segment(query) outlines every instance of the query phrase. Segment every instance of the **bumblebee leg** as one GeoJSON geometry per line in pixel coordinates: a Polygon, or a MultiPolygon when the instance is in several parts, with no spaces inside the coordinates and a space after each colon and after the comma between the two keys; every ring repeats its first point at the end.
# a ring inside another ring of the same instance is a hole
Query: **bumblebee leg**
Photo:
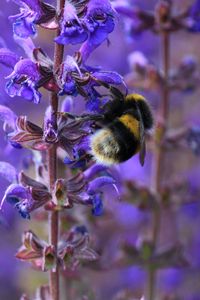
{"type": "Polygon", "coordinates": [[[69,118],[75,120],[82,120],[86,121],[95,120],[93,121],[103,120],[104,118],[104,116],[99,114],[93,114],[95,115],[89,114],[76,115],[66,112],[58,112],[57,114],[60,116],[69,118]]]}

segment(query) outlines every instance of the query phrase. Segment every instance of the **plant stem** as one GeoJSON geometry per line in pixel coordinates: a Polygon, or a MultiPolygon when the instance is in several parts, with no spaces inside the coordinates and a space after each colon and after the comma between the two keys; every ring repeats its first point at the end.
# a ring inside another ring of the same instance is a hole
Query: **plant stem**
{"type": "MultiPolygon", "coordinates": [[[[57,178],[57,148],[54,144],[48,152],[48,164],[49,182],[49,186],[51,191],[53,190],[54,184],[57,178]]],[[[55,247],[55,253],[57,253],[57,246],[59,238],[59,216],[58,212],[53,212],[49,214],[49,243],[55,247]]],[[[59,269],[58,262],[57,260],[55,271],[50,271],[49,284],[50,290],[51,300],[59,300],[59,269]]],[[[64,45],[59,45],[55,43],[54,52],[54,72],[58,69],[63,60],[64,49],[64,45]]],[[[52,111],[52,117],[55,123],[54,125],[56,129],[57,126],[57,120],[58,102],[59,98],[56,92],[52,92],[50,98],[50,104],[52,111]]],[[[65,0],[57,0],[57,9],[58,15],[63,8],[64,8],[65,0]]],[[[56,33],[57,37],[60,33],[59,28],[56,33]]]]}
{"type": "Polygon", "coordinates": [[[159,119],[157,122],[157,128],[155,136],[156,136],[156,143],[154,157],[152,167],[153,165],[152,180],[152,187],[155,192],[159,192],[160,190],[161,185],[162,181],[162,175],[164,152],[163,148],[161,144],[164,138],[167,126],[169,110],[169,91],[167,81],[168,83],[169,61],[169,33],[167,32],[163,32],[162,35],[162,50],[163,56],[162,54],[163,66],[164,78],[165,82],[164,86],[161,91],[161,102],[159,115],[159,119]]]}
{"type": "MultiPolygon", "coordinates": [[[[164,162],[165,152],[162,145],[162,142],[165,136],[166,131],[167,127],[169,112],[169,99],[168,78],[170,58],[170,54],[169,33],[166,31],[162,31],[162,56],[164,77],[165,83],[163,88],[161,92],[161,103],[160,107],[159,120],[157,120],[157,127],[155,135],[156,138],[155,145],[154,155],[152,165],[152,188],[157,195],[159,201],[159,197],[162,185],[163,180],[163,176],[164,162]]],[[[156,272],[155,268],[150,267],[148,273],[148,282],[147,295],[146,300],[155,300],[156,280],[156,272]]],[[[158,207],[154,210],[153,221],[153,228],[152,241],[154,252],[156,248],[159,233],[160,221],[160,203],[158,202],[158,207]]]]}

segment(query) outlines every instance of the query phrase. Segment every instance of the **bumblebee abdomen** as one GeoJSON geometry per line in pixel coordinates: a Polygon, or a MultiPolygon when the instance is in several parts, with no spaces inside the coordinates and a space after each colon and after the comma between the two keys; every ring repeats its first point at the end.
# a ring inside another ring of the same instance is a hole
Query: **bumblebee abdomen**
{"type": "Polygon", "coordinates": [[[139,151],[140,145],[139,139],[137,135],[136,136],[124,122],[119,118],[107,126],[101,129],[94,134],[91,139],[91,150],[93,155],[99,163],[102,163],[108,165],[114,164],[126,161],[139,151]]]}

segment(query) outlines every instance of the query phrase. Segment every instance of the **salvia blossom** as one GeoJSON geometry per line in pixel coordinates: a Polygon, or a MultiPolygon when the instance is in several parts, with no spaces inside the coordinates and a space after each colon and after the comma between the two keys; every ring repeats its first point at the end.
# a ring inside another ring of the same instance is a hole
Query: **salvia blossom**
{"type": "Polygon", "coordinates": [[[41,94],[38,90],[41,86],[51,91],[57,92],[61,95],[65,95],[76,96],[80,93],[87,101],[87,109],[91,111],[100,111],[104,103],[101,94],[94,88],[101,86],[105,86],[108,88],[113,85],[124,85],[122,77],[117,72],[109,71],[105,71],[89,68],[91,67],[83,67],[81,64],[82,60],[80,54],[73,57],[68,55],[65,60],[60,66],[56,73],[53,72],[53,63],[49,57],[39,48],[35,48],[32,50],[32,54],[34,61],[29,58],[21,58],[14,53],[7,49],[2,48],[0,51],[0,62],[6,66],[12,68],[13,72],[7,77],[8,81],[6,85],[6,91],[11,97],[20,96],[27,100],[38,104],[41,98],[41,94]]]}
{"type": "Polygon", "coordinates": [[[45,24],[47,23],[55,17],[56,11],[54,7],[40,0],[22,0],[18,1],[14,0],[13,1],[20,6],[20,13],[16,15],[8,17],[13,23],[13,30],[14,34],[22,38],[27,38],[31,35],[35,35],[36,33],[36,25],[45,24]]]}
{"type": "Polygon", "coordinates": [[[41,77],[37,66],[34,62],[27,58],[22,59],[14,53],[7,49],[3,48],[0,51],[0,62],[6,66],[13,69],[12,73],[5,78],[8,80],[6,86],[6,91],[10,97],[20,96],[31,102],[38,103],[40,102],[41,94],[37,91],[36,87],[36,83],[41,77]]]}
{"type": "Polygon", "coordinates": [[[96,89],[96,88],[100,86],[104,86],[108,87],[114,85],[124,85],[123,79],[117,72],[111,71],[105,71],[93,69],[87,66],[82,66],[81,63],[80,57],[67,56],[65,61],[61,65],[56,75],[56,79],[60,90],[59,95],[69,95],[76,96],[80,93],[86,100],[86,108],[90,111],[96,112],[100,112],[102,107],[104,103],[104,99],[96,89]]]}
{"type": "Polygon", "coordinates": [[[84,28],[78,15],[82,15],[86,7],[87,1],[75,1],[67,1],[66,0],[64,9],[62,13],[61,22],[60,20],[61,34],[54,40],[58,43],[63,44],[76,44],[84,42],[87,39],[88,35],[84,28]]]}
{"type": "Polygon", "coordinates": [[[114,27],[114,12],[110,3],[110,1],[106,0],[101,1],[99,0],[92,0],[88,1],[65,1],[65,7],[62,13],[62,17],[60,22],[61,30],[61,34],[54,40],[58,43],[63,44],[75,44],[84,43],[80,50],[84,63],[92,51],[96,49],[99,45],[107,39],[109,34],[113,31],[114,27]]]}
{"type": "Polygon", "coordinates": [[[10,184],[5,192],[0,208],[7,202],[13,205],[18,211],[21,216],[26,219],[30,219],[30,213],[43,206],[48,210],[59,210],[72,208],[76,204],[87,205],[92,207],[92,213],[96,216],[103,214],[102,193],[102,188],[107,185],[115,185],[116,181],[110,174],[106,173],[104,168],[94,166],[88,169],[84,172],[80,172],[76,175],[68,179],[58,179],[55,183],[53,194],[51,195],[45,183],[45,178],[42,178],[44,184],[29,177],[22,172],[19,175],[19,179],[16,175],[16,170],[11,166],[1,161],[0,168],[1,173],[12,183],[10,184]],[[7,172],[3,171],[7,168],[7,172]]]}
{"type": "Polygon", "coordinates": [[[48,188],[44,185],[32,179],[26,175],[22,172],[19,177],[19,184],[11,184],[7,189],[5,192],[4,196],[1,203],[1,209],[5,201],[13,205],[18,211],[21,216],[26,219],[30,219],[30,213],[36,209],[42,206],[46,203],[51,199],[51,195],[48,191],[48,188]]]}

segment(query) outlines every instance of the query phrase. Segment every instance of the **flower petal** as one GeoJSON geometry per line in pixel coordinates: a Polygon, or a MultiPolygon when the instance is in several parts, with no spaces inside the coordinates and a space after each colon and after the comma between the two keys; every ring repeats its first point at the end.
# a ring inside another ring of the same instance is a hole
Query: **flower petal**
{"type": "Polygon", "coordinates": [[[97,191],[102,190],[100,189],[106,185],[110,185],[110,184],[112,185],[116,183],[116,182],[112,177],[106,176],[102,176],[97,178],[96,178],[90,182],[89,183],[87,192],[91,195],[96,193],[97,191]]]}
{"type": "Polygon", "coordinates": [[[123,79],[121,75],[120,76],[117,72],[109,71],[97,71],[99,72],[95,72],[94,71],[93,76],[99,80],[109,84],[113,84],[118,85],[123,83],[123,79]]]}
{"type": "Polygon", "coordinates": [[[93,177],[101,172],[107,171],[105,170],[107,169],[106,166],[102,165],[95,164],[89,168],[88,169],[84,171],[85,178],[88,180],[91,180],[93,177]]]}
{"type": "Polygon", "coordinates": [[[15,205],[17,203],[21,200],[19,199],[26,199],[28,197],[28,193],[26,188],[18,184],[11,184],[7,189],[4,194],[4,196],[2,200],[0,205],[0,209],[1,209],[5,201],[15,205]]]}

